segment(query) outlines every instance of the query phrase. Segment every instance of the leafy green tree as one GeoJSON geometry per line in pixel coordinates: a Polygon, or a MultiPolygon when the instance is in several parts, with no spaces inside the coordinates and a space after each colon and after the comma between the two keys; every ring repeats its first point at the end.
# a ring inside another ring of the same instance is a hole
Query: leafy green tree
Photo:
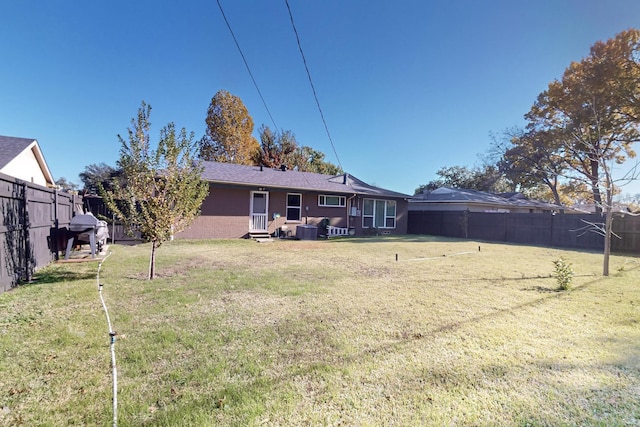
{"type": "Polygon", "coordinates": [[[547,186],[543,185],[527,188],[523,188],[520,192],[528,198],[545,202],[558,204],[561,206],[569,206],[587,203],[590,199],[590,193],[588,188],[582,182],[574,180],[562,180],[556,188],[557,194],[552,193],[552,190],[547,186]],[[559,204],[555,196],[559,196],[560,203],[559,204]]]}
{"type": "Polygon", "coordinates": [[[121,146],[119,159],[117,163],[122,172],[122,180],[116,180],[111,191],[103,189],[101,192],[108,207],[129,231],[138,231],[146,241],[151,242],[151,252],[148,279],[153,279],[155,275],[155,265],[156,249],[190,224],[198,215],[202,203],[208,192],[208,183],[201,178],[202,166],[194,161],[195,151],[193,132],[188,135],[184,128],[177,133],[173,122],[162,128],[156,150],[152,149],[149,134],[150,126],[149,117],[152,107],[143,101],[136,118],[131,121],[127,140],[118,135],[121,146]]]}
{"type": "Polygon", "coordinates": [[[119,170],[104,163],[98,164],[91,164],[85,167],[84,171],[79,174],[79,177],[84,185],[83,192],[85,194],[98,194],[101,186],[106,189],[110,189],[112,181],[117,178],[120,174],[119,170]]]}
{"type": "Polygon", "coordinates": [[[600,211],[605,205],[607,192],[614,193],[610,163],[622,164],[626,159],[635,157],[632,144],[640,140],[639,121],[634,115],[634,102],[638,97],[638,88],[626,84],[634,79],[627,64],[640,62],[640,30],[628,30],[605,42],[597,42],[591,49],[589,56],[578,62],[573,62],[565,71],[561,80],[551,82],[547,90],[540,94],[532,108],[525,116],[529,122],[528,129],[538,134],[545,132],[558,148],[558,154],[563,155],[568,166],[578,175],[574,175],[591,188],[593,199],[600,211]]]}
{"type": "Polygon", "coordinates": [[[464,189],[488,192],[493,193],[500,193],[512,191],[510,184],[505,179],[496,166],[492,165],[484,165],[480,167],[470,168],[462,166],[443,167],[436,172],[439,178],[419,187],[415,191],[416,196],[426,191],[432,191],[438,188],[443,187],[464,189]]]}
{"type": "Polygon", "coordinates": [[[561,144],[548,133],[529,130],[528,132],[522,129],[513,129],[506,131],[502,140],[494,139],[493,149],[500,154],[497,163],[498,170],[503,173],[506,179],[513,183],[515,188],[530,197],[549,201],[562,206],[564,197],[561,193],[561,189],[569,189],[569,186],[563,186],[563,176],[568,166],[561,150],[561,144]],[[546,193],[550,193],[551,197],[539,197],[546,193]]]}
{"type": "Polygon", "coordinates": [[[199,141],[199,157],[204,160],[247,165],[252,165],[259,147],[258,141],[252,135],[254,127],[253,120],[241,99],[224,90],[219,90],[212,99],[205,120],[207,127],[205,136],[199,141]]]}
{"type": "Polygon", "coordinates": [[[260,150],[255,154],[254,162],[261,165],[272,168],[276,168],[283,165],[289,168],[293,168],[299,147],[294,135],[290,130],[283,131],[279,133],[270,129],[268,126],[263,125],[260,129],[260,150]]]}
{"type": "Polygon", "coordinates": [[[55,181],[55,184],[63,191],[67,192],[71,191],[75,191],[78,187],[78,185],[72,182],[67,181],[66,177],[61,177],[55,181]]]}
{"type": "Polygon", "coordinates": [[[330,175],[339,175],[345,172],[338,166],[330,162],[324,160],[325,158],[325,154],[308,146],[303,146],[301,149],[301,159],[306,171],[330,175]]]}
{"type": "Polygon", "coordinates": [[[598,42],[593,45],[588,56],[578,62],[573,62],[565,71],[561,80],[552,81],[546,90],[540,94],[532,108],[525,116],[529,123],[527,129],[537,134],[545,134],[559,146],[558,154],[563,155],[569,167],[573,171],[572,178],[581,181],[591,189],[593,200],[598,210],[606,212],[604,224],[592,224],[605,238],[603,275],[608,275],[611,231],[613,216],[613,197],[621,180],[635,179],[636,176],[617,178],[612,175],[612,164],[622,164],[626,159],[636,157],[632,145],[640,139],[640,122],[638,118],[640,93],[638,84],[640,72],[640,30],[632,29],[620,33],[606,42],[598,42]]]}
{"type": "Polygon", "coordinates": [[[329,162],[324,161],[325,155],[321,152],[307,146],[300,146],[297,141],[292,131],[286,130],[278,133],[273,131],[267,126],[263,125],[260,129],[260,149],[256,154],[254,159],[255,163],[268,167],[275,168],[285,166],[290,169],[296,169],[300,171],[320,173],[331,175],[337,175],[343,173],[341,169],[329,162]]]}

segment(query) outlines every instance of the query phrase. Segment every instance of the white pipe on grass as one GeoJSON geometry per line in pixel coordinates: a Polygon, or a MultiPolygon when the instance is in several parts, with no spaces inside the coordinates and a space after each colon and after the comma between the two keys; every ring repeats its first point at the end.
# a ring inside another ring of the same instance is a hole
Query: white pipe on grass
{"type": "Polygon", "coordinates": [[[102,265],[111,254],[113,252],[109,252],[107,256],[99,263],[96,277],[97,281],[100,299],[104,310],[108,325],[108,331],[110,339],[110,347],[112,367],[113,398],[112,402],[113,408],[113,426],[117,427],[117,374],[115,352],[115,348],[116,334],[113,330],[107,307],[102,294],[103,285],[100,281],[100,272],[102,265]]]}

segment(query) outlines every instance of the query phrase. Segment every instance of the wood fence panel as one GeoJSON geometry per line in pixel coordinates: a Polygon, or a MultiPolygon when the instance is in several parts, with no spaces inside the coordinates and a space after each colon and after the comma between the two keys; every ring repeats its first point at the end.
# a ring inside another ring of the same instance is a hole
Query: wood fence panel
{"type": "Polygon", "coordinates": [[[53,193],[30,187],[26,188],[26,217],[28,229],[28,244],[30,260],[26,280],[31,279],[30,274],[34,271],[47,265],[53,260],[53,252],[50,250],[47,238],[51,233],[51,229],[54,224],[55,218],[54,212],[55,208],[54,204],[55,198],[53,193]],[[47,245],[37,243],[47,241],[47,245]]]}
{"type": "MultiPolygon", "coordinates": [[[[518,213],[492,213],[449,211],[409,211],[408,220],[408,234],[425,234],[450,237],[458,237],[481,240],[533,245],[602,251],[604,247],[604,237],[593,230],[592,224],[602,225],[604,218],[599,214],[572,214],[518,213]]],[[[634,253],[640,252],[640,217],[615,215],[613,223],[613,232],[621,238],[612,237],[611,251],[634,253]]]]}
{"type": "Polygon", "coordinates": [[[604,240],[603,236],[595,232],[591,224],[598,224],[602,222],[602,216],[594,214],[559,214],[554,216],[553,241],[552,246],[559,247],[593,250],[603,250],[604,246],[604,240]]]}
{"type": "Polygon", "coordinates": [[[467,229],[467,238],[478,240],[482,240],[499,241],[504,242],[507,238],[506,224],[507,220],[506,214],[498,213],[491,214],[475,212],[470,212],[466,214],[468,216],[467,229]]]}
{"type": "Polygon", "coordinates": [[[447,215],[441,215],[440,220],[441,226],[445,236],[452,237],[461,238],[465,238],[464,219],[464,215],[457,213],[452,213],[447,215]]]}
{"type": "Polygon", "coordinates": [[[2,217],[0,228],[0,293],[11,288],[21,281],[29,281],[36,270],[49,264],[54,258],[56,249],[54,232],[57,220],[59,227],[68,227],[74,211],[82,208],[80,196],[60,192],[16,179],[0,173],[0,213],[2,217]]]}
{"type": "Polygon", "coordinates": [[[552,235],[552,223],[554,216],[550,214],[543,214],[516,213],[512,214],[504,214],[507,219],[507,237],[506,241],[512,243],[516,243],[546,246],[551,245],[552,235]]]}
{"type": "Polygon", "coordinates": [[[612,250],[620,252],[638,252],[640,249],[640,217],[635,217],[626,215],[622,217],[614,217],[612,227],[615,234],[621,238],[614,236],[613,235],[611,243],[612,250]]]}
{"type": "Polygon", "coordinates": [[[25,218],[24,199],[24,191],[26,187],[15,180],[4,180],[0,175],[0,200],[2,219],[2,228],[0,231],[0,291],[4,291],[10,289],[17,281],[16,277],[21,277],[26,269],[26,264],[28,259],[25,252],[26,246],[26,241],[24,229],[25,218]]]}
{"type": "Polygon", "coordinates": [[[440,232],[441,226],[441,222],[440,220],[442,216],[440,212],[418,211],[408,211],[408,234],[419,234],[436,235],[440,232]]]}

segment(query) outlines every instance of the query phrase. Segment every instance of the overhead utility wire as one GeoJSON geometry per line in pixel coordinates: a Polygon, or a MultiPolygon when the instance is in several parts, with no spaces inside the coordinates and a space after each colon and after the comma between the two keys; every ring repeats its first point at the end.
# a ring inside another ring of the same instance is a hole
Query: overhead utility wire
{"type": "Polygon", "coordinates": [[[309,69],[306,60],[301,44],[297,30],[295,25],[293,16],[289,5],[288,0],[285,0],[293,30],[295,34],[297,42],[308,78],[320,115],[326,131],[328,137],[339,166],[343,169],[333,141],[328,128],[324,115],[317,96],[315,88],[313,84],[309,69]]]}
{"type": "Polygon", "coordinates": [[[247,61],[242,51],[234,33],[228,21],[221,5],[220,0],[216,0],[221,13],[224,20],[231,34],[237,48],[242,58],[247,70],[256,89],[269,116],[273,124],[276,131],[279,129],[276,124],[272,116],[264,98],[252,73],[249,66],[247,61]]]}

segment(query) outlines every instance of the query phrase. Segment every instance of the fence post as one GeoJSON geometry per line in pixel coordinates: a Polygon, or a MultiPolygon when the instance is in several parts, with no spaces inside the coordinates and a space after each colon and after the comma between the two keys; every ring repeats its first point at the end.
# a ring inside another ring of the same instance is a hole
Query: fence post
{"type": "Polygon", "coordinates": [[[54,227],[52,247],[54,251],[54,256],[55,262],[59,260],[58,244],[59,238],[59,219],[58,194],[58,190],[56,187],[54,190],[54,227]]]}
{"type": "Polygon", "coordinates": [[[22,194],[23,214],[21,220],[23,224],[23,235],[24,247],[23,245],[24,252],[21,257],[24,261],[23,270],[24,268],[24,278],[28,283],[31,279],[30,265],[31,261],[30,232],[29,213],[28,209],[29,201],[29,197],[27,183],[23,181],[22,186],[22,194]]]}

